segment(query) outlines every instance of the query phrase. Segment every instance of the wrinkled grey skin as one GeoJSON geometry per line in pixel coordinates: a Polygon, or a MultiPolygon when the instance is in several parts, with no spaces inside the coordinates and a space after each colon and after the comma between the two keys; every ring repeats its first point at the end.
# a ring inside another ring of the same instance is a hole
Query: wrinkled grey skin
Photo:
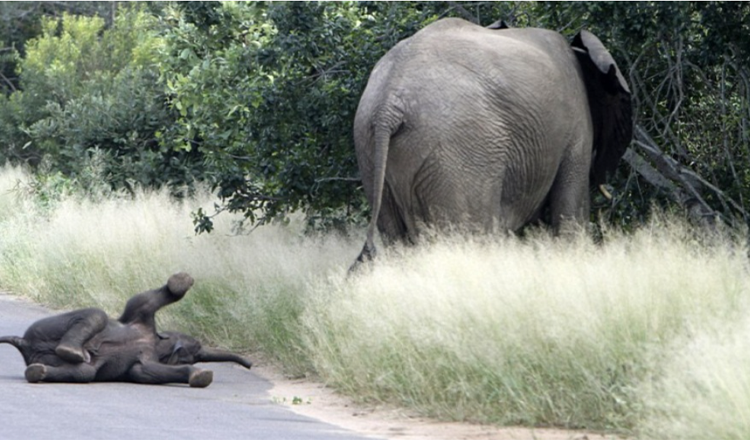
{"type": "Polygon", "coordinates": [[[374,235],[377,226],[385,243],[414,240],[424,226],[442,228],[459,225],[468,230],[484,232],[515,231],[549,210],[551,225],[558,232],[583,226],[589,215],[589,184],[603,184],[606,174],[614,171],[632,136],[632,113],[629,87],[608,51],[594,35],[582,30],[570,45],[559,33],[537,28],[511,29],[501,23],[485,28],[451,17],[434,23],[393,47],[374,67],[360,101],[354,124],[355,149],[364,189],[373,212],[365,245],[354,266],[375,256],[374,235]]]}
{"type": "Polygon", "coordinates": [[[138,294],[129,300],[120,318],[116,320],[110,319],[104,311],[95,308],[83,309],[44,318],[31,325],[22,338],[14,336],[1,337],[0,342],[14,345],[21,353],[27,366],[25,377],[30,382],[61,382],[124,381],[153,384],[174,383],[186,383],[193,387],[207,387],[213,379],[212,371],[195,368],[192,364],[198,362],[236,362],[247,368],[252,367],[249,361],[234,353],[202,347],[196,339],[178,332],[156,332],[155,313],[163,307],[182,299],[193,283],[193,278],[184,272],[170,276],[167,285],[138,294]]]}

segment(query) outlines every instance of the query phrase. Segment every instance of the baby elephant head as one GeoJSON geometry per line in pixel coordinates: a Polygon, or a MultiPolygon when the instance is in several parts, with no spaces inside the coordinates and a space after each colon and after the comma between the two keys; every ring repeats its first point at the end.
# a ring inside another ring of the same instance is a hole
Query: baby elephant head
{"type": "Polygon", "coordinates": [[[161,363],[172,365],[191,364],[202,362],[234,362],[250,369],[253,363],[238,354],[223,350],[202,347],[201,343],[194,338],[185,334],[177,332],[160,332],[156,348],[157,354],[161,363]]]}

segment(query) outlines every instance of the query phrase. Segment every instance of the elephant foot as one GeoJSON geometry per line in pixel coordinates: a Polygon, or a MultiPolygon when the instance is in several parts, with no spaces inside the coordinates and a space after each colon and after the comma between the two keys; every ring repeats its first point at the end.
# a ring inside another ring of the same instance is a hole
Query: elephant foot
{"type": "Polygon", "coordinates": [[[167,283],[167,287],[170,292],[174,295],[182,297],[192,286],[194,282],[193,278],[188,274],[184,272],[180,272],[171,276],[167,283]]]}
{"type": "Polygon", "coordinates": [[[349,275],[356,273],[360,270],[361,267],[374,260],[377,252],[375,247],[370,245],[366,242],[361,252],[355,261],[350,267],[348,271],[349,275]]]}
{"type": "Polygon", "coordinates": [[[30,383],[37,383],[43,381],[46,376],[46,366],[42,364],[35,363],[28,366],[25,372],[25,376],[26,380],[30,383]]]}
{"type": "Polygon", "coordinates": [[[360,263],[366,263],[374,260],[376,256],[377,252],[375,246],[368,243],[365,243],[361,252],[356,261],[360,263]]]}
{"type": "Polygon", "coordinates": [[[68,362],[73,363],[79,363],[90,362],[90,357],[89,353],[85,350],[79,347],[75,347],[64,344],[59,344],[55,350],[56,355],[62,359],[68,362]]]}
{"type": "Polygon", "coordinates": [[[197,370],[190,374],[189,381],[189,386],[197,388],[204,388],[208,386],[212,383],[213,377],[213,372],[210,370],[197,370]]]}

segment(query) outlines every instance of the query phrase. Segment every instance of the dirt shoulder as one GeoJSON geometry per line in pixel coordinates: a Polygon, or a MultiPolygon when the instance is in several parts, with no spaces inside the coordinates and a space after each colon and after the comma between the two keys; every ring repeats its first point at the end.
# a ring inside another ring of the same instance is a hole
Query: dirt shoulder
{"type": "Polygon", "coordinates": [[[351,400],[334,392],[323,384],[302,380],[289,380],[272,367],[266,366],[253,366],[254,371],[274,385],[270,392],[271,397],[280,404],[299,414],[320,420],[360,434],[376,438],[400,440],[569,440],[614,440],[618,437],[576,431],[549,429],[508,428],[460,423],[444,423],[410,415],[406,410],[377,406],[367,406],[356,404],[351,400]]]}

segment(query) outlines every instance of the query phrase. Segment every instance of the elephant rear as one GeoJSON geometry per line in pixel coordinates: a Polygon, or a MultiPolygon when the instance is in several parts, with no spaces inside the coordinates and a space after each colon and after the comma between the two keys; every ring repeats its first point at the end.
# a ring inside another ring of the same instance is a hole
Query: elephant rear
{"type": "MultiPolygon", "coordinates": [[[[372,207],[382,200],[377,220],[380,231],[389,240],[418,235],[419,224],[436,226],[460,224],[474,230],[515,230],[533,218],[549,193],[565,148],[550,147],[558,138],[568,142],[573,136],[569,128],[590,124],[585,108],[585,90],[582,83],[573,83],[566,95],[553,92],[563,76],[574,72],[559,72],[558,61],[525,42],[510,42],[512,32],[497,33],[458,20],[445,20],[434,24],[394,47],[375,67],[361,99],[354,125],[356,150],[364,189],[372,207]],[[534,63],[546,82],[528,81],[525,70],[528,63],[534,63]],[[385,148],[376,141],[378,130],[390,137],[385,148]],[[549,112],[564,106],[565,111],[549,112]],[[382,178],[382,189],[377,187],[382,178]]],[[[565,39],[552,32],[541,31],[558,40],[557,45],[566,49],[565,39]]],[[[573,53],[567,53],[567,61],[572,61],[573,53]]]]}
{"type": "Polygon", "coordinates": [[[358,261],[365,261],[374,251],[373,236],[376,225],[386,242],[417,236],[422,225],[437,227],[461,225],[465,229],[480,231],[516,230],[537,217],[547,205],[550,209],[552,226],[556,229],[564,222],[584,223],[588,215],[589,179],[593,156],[600,163],[616,164],[628,141],[627,118],[592,118],[592,112],[607,113],[612,109],[599,106],[600,102],[616,102],[609,98],[601,99],[595,94],[628,89],[615,83],[623,79],[609,55],[595,36],[583,32],[575,51],[559,33],[542,29],[486,29],[459,19],[444,19],[432,24],[395,46],[375,66],[362,96],[354,122],[355,149],[365,192],[373,210],[367,240],[358,261]],[[622,133],[608,161],[606,143],[600,133],[622,133]],[[621,130],[593,126],[607,120],[626,127],[621,130]],[[616,84],[592,85],[588,81],[611,81],[616,84]]]}

